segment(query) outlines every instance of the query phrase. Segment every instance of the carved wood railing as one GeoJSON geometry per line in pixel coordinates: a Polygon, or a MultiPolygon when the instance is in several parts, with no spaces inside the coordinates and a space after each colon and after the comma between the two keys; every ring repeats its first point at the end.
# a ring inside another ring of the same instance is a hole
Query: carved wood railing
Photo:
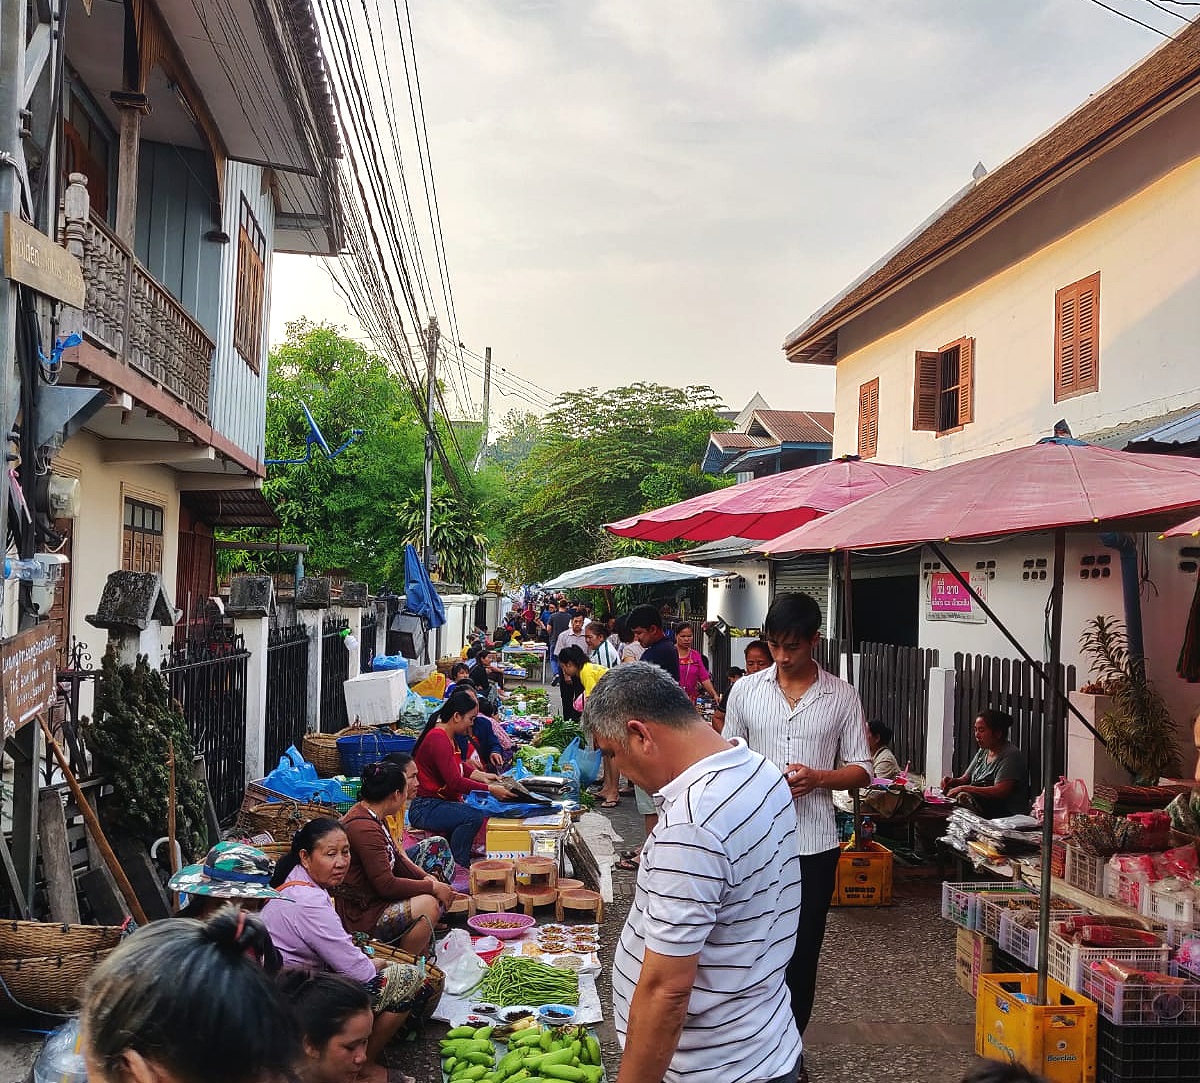
{"type": "Polygon", "coordinates": [[[89,208],[85,181],[80,174],[72,174],[64,205],[67,246],[81,260],[86,286],[83,331],[87,338],[153,381],[207,420],[209,387],[214,343],[186,310],[89,208]]]}

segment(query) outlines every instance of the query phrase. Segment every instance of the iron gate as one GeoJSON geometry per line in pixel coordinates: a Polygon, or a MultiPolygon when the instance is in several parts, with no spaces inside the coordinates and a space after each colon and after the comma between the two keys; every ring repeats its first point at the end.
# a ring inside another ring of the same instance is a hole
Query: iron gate
{"type": "Polygon", "coordinates": [[[162,667],[172,695],[179,702],[189,727],[195,753],[205,757],[208,786],[218,818],[223,822],[231,818],[241,806],[245,789],[246,693],[248,652],[239,634],[226,642],[172,644],[162,667]]]}
{"type": "Polygon", "coordinates": [[[347,726],[348,722],[343,686],[349,675],[349,655],[341,633],[349,627],[349,621],[343,617],[329,617],[323,622],[320,704],[320,732],[335,733],[347,726]]]}
{"type": "Polygon", "coordinates": [[[307,629],[303,624],[270,629],[268,644],[265,750],[265,767],[270,771],[290,745],[300,748],[306,730],[308,695],[309,638],[307,629]]]}
{"type": "Polygon", "coordinates": [[[372,604],[362,610],[360,637],[361,652],[360,657],[360,672],[369,672],[376,653],[377,639],[377,616],[375,606],[372,604]]]}

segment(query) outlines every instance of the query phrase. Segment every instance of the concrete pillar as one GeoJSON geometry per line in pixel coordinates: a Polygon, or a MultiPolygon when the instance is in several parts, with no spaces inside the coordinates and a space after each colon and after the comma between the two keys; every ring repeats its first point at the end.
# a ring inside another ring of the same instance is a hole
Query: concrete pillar
{"type": "Polygon", "coordinates": [[[266,720],[270,614],[273,608],[273,577],[264,576],[233,576],[226,613],[233,618],[235,634],[240,635],[250,656],[247,661],[246,692],[245,776],[247,782],[264,777],[276,765],[266,763],[266,720]]]}
{"type": "Polygon", "coordinates": [[[361,652],[362,616],[364,607],[371,604],[367,584],[359,582],[345,582],[342,591],[342,613],[348,620],[350,636],[356,645],[349,651],[348,679],[353,679],[361,673],[361,652]]]}
{"type": "Polygon", "coordinates": [[[326,578],[304,578],[296,589],[295,603],[298,621],[308,630],[309,646],[306,730],[311,733],[320,732],[321,718],[323,624],[330,602],[330,581],[326,578]]]}
{"type": "Polygon", "coordinates": [[[945,776],[954,774],[953,763],[955,728],[955,673],[953,669],[942,667],[932,667],[929,676],[927,741],[925,764],[925,774],[930,785],[938,785],[945,776]]]}
{"type": "MultiPolygon", "coordinates": [[[[1089,795],[1094,795],[1097,784],[1128,785],[1132,779],[1130,773],[1112,758],[1091,732],[1072,714],[1068,712],[1066,743],[1066,778],[1081,779],[1087,787],[1089,795]]],[[[1110,696],[1069,692],[1070,703],[1094,726],[1111,709],[1112,700],[1110,696]]]]}
{"type": "Polygon", "coordinates": [[[108,575],[96,613],[86,617],[87,622],[98,628],[107,630],[110,644],[116,647],[119,662],[134,665],[139,654],[146,655],[150,666],[158,669],[164,660],[163,627],[174,627],[177,615],[157,573],[118,571],[108,575]]]}

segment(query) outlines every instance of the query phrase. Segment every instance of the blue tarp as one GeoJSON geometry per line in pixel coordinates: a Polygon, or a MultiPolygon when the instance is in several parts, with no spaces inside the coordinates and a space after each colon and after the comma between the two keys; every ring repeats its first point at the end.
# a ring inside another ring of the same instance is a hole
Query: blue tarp
{"type": "Polygon", "coordinates": [[[405,549],[405,610],[425,618],[430,628],[435,629],[446,623],[444,606],[432,583],[427,571],[414,546],[410,542],[405,549]]]}

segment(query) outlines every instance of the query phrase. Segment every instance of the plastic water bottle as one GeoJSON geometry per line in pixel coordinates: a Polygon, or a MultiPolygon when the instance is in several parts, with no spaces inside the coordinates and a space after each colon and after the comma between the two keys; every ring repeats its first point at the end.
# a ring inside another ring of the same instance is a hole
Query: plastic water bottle
{"type": "Polygon", "coordinates": [[[42,582],[46,577],[45,567],[38,561],[32,558],[20,559],[6,558],[4,562],[4,579],[9,580],[18,580],[32,582],[42,582]]]}

